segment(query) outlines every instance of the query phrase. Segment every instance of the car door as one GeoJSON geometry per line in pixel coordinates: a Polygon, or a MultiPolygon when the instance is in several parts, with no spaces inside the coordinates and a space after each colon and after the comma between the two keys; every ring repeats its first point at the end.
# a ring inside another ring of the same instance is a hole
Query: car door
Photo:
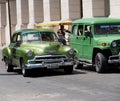
{"type": "Polygon", "coordinates": [[[17,48],[18,48],[21,41],[21,37],[20,33],[15,33],[17,34],[14,34],[12,38],[11,43],[9,46],[9,47],[11,51],[12,64],[14,65],[18,64],[18,57],[17,59],[18,55],[16,54],[17,48]]]}

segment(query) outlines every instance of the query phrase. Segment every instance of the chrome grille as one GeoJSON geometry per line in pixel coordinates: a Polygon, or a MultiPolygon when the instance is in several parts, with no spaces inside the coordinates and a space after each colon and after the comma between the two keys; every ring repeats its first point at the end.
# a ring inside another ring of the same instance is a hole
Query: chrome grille
{"type": "Polygon", "coordinates": [[[31,64],[42,63],[57,63],[62,62],[67,60],[67,57],[64,55],[44,55],[42,56],[35,56],[35,58],[31,60],[29,60],[30,65],[31,64]]]}

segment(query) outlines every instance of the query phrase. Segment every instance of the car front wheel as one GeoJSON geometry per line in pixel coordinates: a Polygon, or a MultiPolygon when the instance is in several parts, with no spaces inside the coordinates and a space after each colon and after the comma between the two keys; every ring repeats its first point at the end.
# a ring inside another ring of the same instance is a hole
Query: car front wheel
{"type": "Polygon", "coordinates": [[[95,66],[96,72],[101,73],[105,72],[105,70],[107,66],[107,60],[105,56],[101,53],[97,53],[96,57],[95,58],[95,66]]]}
{"type": "Polygon", "coordinates": [[[22,73],[23,77],[27,77],[29,72],[28,71],[25,67],[23,60],[21,60],[21,65],[22,73]]]}

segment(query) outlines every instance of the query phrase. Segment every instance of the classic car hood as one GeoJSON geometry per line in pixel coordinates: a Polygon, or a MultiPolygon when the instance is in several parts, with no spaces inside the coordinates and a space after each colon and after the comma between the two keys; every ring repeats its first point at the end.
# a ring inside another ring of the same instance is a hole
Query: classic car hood
{"type": "Polygon", "coordinates": [[[109,35],[102,37],[96,37],[95,39],[97,43],[101,43],[105,42],[105,43],[109,44],[113,41],[116,40],[120,40],[120,36],[117,35],[113,36],[109,36],[111,35],[107,36],[109,35]]]}
{"type": "Polygon", "coordinates": [[[44,53],[49,54],[55,53],[54,54],[58,53],[59,47],[60,49],[60,44],[57,42],[33,42],[31,43],[25,43],[21,45],[22,48],[27,49],[34,51],[34,53],[38,54],[42,53],[40,54],[44,53]]]}

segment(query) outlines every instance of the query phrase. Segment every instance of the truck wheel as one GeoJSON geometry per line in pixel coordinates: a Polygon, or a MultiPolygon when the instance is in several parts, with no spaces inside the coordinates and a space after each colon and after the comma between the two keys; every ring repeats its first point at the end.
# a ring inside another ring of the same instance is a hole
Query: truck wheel
{"type": "Polygon", "coordinates": [[[72,74],[73,70],[73,66],[69,66],[71,67],[66,67],[64,68],[64,72],[67,74],[72,74]]]}
{"type": "Polygon", "coordinates": [[[105,70],[107,66],[107,61],[106,57],[102,54],[101,53],[97,53],[96,57],[95,58],[95,66],[96,72],[101,73],[105,72],[105,70]]]}
{"type": "Polygon", "coordinates": [[[21,61],[21,65],[22,73],[23,77],[27,77],[28,75],[28,71],[25,67],[23,60],[21,61]]]}

